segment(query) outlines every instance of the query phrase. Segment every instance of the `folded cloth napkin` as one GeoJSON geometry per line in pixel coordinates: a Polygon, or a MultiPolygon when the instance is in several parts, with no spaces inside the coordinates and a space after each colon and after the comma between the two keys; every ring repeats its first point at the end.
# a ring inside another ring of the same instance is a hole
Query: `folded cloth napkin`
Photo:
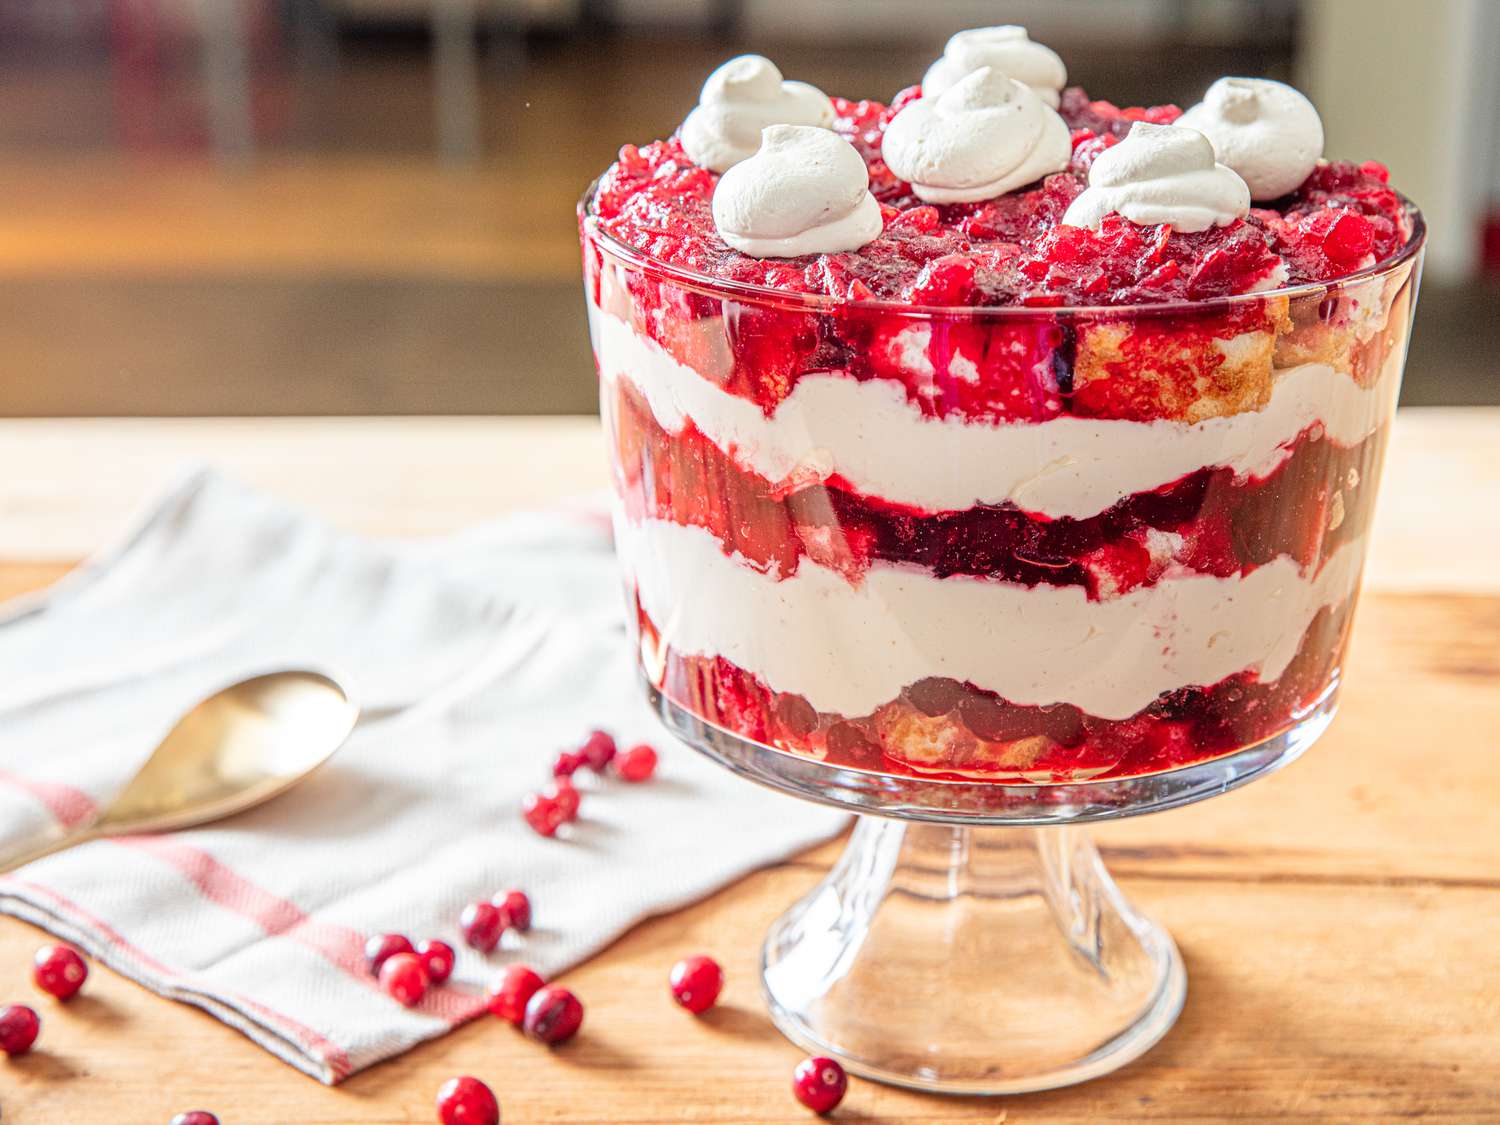
{"type": "Polygon", "coordinates": [[[44,926],[160,994],[203,1007],[296,1067],[330,1084],[446,1031],[484,1010],[483,984],[501,963],[519,958],[552,975],[598,950],[638,920],[685,905],[744,874],[834,834],[840,815],[760,790],[670,740],[641,701],[623,628],[606,520],[596,511],[524,515],[442,541],[402,544],[367,542],[205,471],[172,488],[126,539],[43,593],[0,608],[0,849],[10,851],[84,819],[125,780],[190,704],[235,679],[279,666],[321,667],[348,681],[364,710],[351,740],[321,771],[270,804],[217,825],[169,835],[101,840],[32,863],[0,881],[0,909],[44,926]],[[517,811],[524,795],[547,784],[555,753],[578,744],[592,726],[612,729],[623,744],[650,739],[663,754],[658,776],[646,785],[584,780],[583,816],[568,839],[543,839],[528,828],[517,811]],[[365,937],[385,931],[445,939],[460,951],[452,980],[409,1011],[382,993],[362,963],[365,937]],[[464,905],[513,886],[529,891],[536,928],[489,958],[463,946],[455,923],[464,905]]]}

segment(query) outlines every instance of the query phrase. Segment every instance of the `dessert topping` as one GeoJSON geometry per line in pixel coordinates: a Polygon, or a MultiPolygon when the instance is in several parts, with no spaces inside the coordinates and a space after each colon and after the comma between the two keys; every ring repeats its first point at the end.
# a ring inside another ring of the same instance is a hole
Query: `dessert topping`
{"type": "Polygon", "coordinates": [[[779,124],[765,128],[758,153],[727,171],[713,192],[712,213],[718,232],[728,245],[755,258],[785,258],[856,250],[874,240],[884,228],[879,205],[868,190],[869,176],[864,160],[852,145],[827,129],[779,124]]]}
{"type": "Polygon", "coordinates": [[[1209,137],[1218,160],[1238,173],[1248,183],[1253,201],[1264,202],[1279,198],[1298,188],[1314,170],[1323,152],[1324,134],[1321,119],[1311,102],[1295,88],[1273,80],[1225,77],[1212,84],[1200,104],[1191,107],[1177,122],[1209,137]]]}
{"type": "Polygon", "coordinates": [[[926,96],[910,103],[897,114],[886,130],[882,151],[890,171],[911,183],[915,196],[933,203],[971,202],[996,197],[1067,168],[1073,151],[1068,126],[1030,87],[991,67],[980,67],[936,97],[926,96]]]}
{"type": "Polygon", "coordinates": [[[1071,203],[1063,217],[1064,224],[1097,230],[1106,214],[1117,212],[1130,222],[1142,226],[1165,224],[1184,234],[1204,231],[1213,226],[1227,226],[1249,214],[1250,189],[1235,171],[1215,161],[1214,147],[1204,135],[1190,128],[1137,122],[1125,140],[1101,153],[1090,167],[1088,188],[1071,203]]]}
{"type": "Polygon", "coordinates": [[[690,113],[679,130],[682,147],[696,164],[721,173],[755,154],[761,142],[762,129],[775,123],[829,128],[835,119],[831,99],[809,83],[785,81],[775,64],[761,55],[744,55],[729,60],[711,74],[702,88],[698,106],[690,113]]]}
{"type": "Polygon", "coordinates": [[[1060,92],[1066,83],[1067,72],[1061,58],[1048,47],[1030,40],[1024,26],[1006,25],[966,30],[958,33],[948,40],[942,57],[932,64],[924,76],[922,86],[925,97],[938,97],[972,72],[987,65],[1032,88],[1047,105],[1056,108],[1060,103],[1060,92]]]}

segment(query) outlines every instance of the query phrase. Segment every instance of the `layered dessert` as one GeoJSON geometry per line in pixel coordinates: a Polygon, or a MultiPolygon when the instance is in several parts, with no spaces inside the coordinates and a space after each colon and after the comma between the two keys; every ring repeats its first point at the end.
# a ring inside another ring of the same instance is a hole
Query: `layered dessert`
{"type": "Polygon", "coordinates": [[[957,35],[921,82],[884,103],[830,98],[755,55],[726,62],[672,138],[624,148],[581,207],[589,316],[613,458],[618,543],[645,676],[674,705],[747,740],[851,768],[975,781],[1051,783],[1151,773],[1221,756],[1283,735],[1332,705],[1359,580],[1381,459],[1399,385],[1421,238],[1419,221],[1379,164],[1326,161],[1318,113],[1296,89],[1269,80],[1222,78],[1197,106],[1118,107],[1068,85],[1062,60],[1017,28],[987,28],[957,35]]]}

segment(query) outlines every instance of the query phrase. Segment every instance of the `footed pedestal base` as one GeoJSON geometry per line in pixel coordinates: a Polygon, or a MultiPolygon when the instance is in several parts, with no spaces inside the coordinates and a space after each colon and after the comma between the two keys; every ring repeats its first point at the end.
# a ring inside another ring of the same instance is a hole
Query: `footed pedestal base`
{"type": "Polygon", "coordinates": [[[837,1057],[850,1072],[882,1082],[952,1094],[1007,1094],[1064,1086],[1103,1075],[1140,1056],[1167,1033],[1182,1008],[1186,986],[1182,961],[1169,934],[1136,912],[1110,877],[1088,837],[1077,828],[966,828],[861,817],[843,856],[828,877],[773,925],[764,949],[763,982],[773,1018],[785,1035],[809,1052],[837,1057]]]}

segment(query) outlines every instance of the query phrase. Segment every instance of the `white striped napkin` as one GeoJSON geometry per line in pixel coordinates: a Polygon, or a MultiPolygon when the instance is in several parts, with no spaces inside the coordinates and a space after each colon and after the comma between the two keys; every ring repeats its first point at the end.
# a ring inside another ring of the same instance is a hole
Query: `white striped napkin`
{"type": "Polygon", "coordinates": [[[89,816],[194,700],[239,677],[282,665],[325,667],[351,682],[365,712],[352,738],[328,766],[284,797],[232,820],[186,833],[96,842],[36,862],[0,881],[0,909],[40,924],[161,994],[203,1007],[304,1072],[330,1083],[442,1033],[483,1011],[482,985],[505,956],[522,956],[549,975],[580,961],[644,917],[674,909],[839,830],[842,816],[759,790],[670,741],[640,700],[624,634],[606,520],[596,511],[524,515],[442,541],[397,545],[365,542],[212,474],[199,471],[170,491],[125,540],[49,590],[0,610],[0,848],[7,850],[89,816]],[[613,729],[622,741],[650,740],[663,752],[659,776],[649,785],[600,784],[585,793],[584,816],[570,840],[541,839],[518,816],[520,798],[547,782],[551,759],[596,726],[613,729]],[[362,965],[365,936],[388,930],[447,940],[461,951],[452,981],[409,1011],[382,994],[362,965]],[[455,921],[463,905],[513,885],[531,893],[537,921],[521,952],[484,957],[462,946],[455,921]]]}

